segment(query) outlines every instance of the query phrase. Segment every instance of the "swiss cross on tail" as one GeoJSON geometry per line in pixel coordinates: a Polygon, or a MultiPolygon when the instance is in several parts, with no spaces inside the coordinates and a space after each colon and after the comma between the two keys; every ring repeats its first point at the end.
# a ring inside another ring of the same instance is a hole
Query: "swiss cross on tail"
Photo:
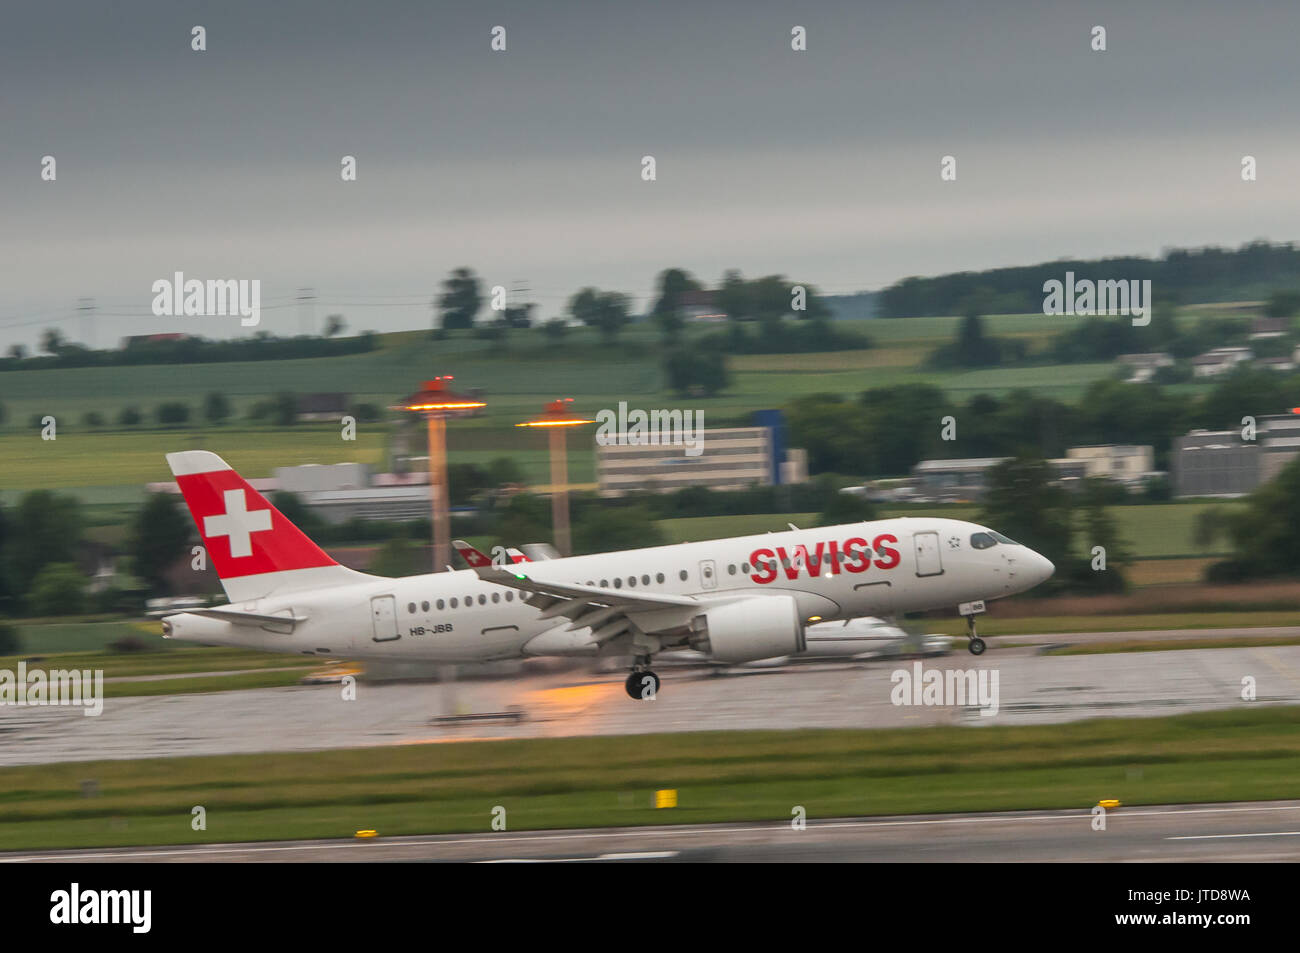
{"type": "Polygon", "coordinates": [[[493,565],[492,561],[488,556],[462,540],[453,540],[452,545],[471,568],[485,568],[493,565]]]}
{"type": "Polygon", "coordinates": [[[206,451],[185,451],[167,455],[168,462],[202,537],[213,566],[223,581],[233,578],[336,565],[335,561],[318,547],[217,455],[206,451]]]}

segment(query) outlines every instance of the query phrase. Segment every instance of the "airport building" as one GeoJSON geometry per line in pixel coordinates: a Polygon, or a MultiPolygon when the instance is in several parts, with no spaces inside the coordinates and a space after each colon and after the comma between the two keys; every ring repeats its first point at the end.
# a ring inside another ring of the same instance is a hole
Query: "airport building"
{"type": "Polygon", "coordinates": [[[780,411],[758,411],[754,416],[756,426],[700,430],[698,443],[666,442],[650,443],[646,433],[622,433],[596,434],[596,466],[600,495],[613,498],[632,492],[672,492],[688,486],[702,486],[712,490],[738,490],[753,486],[803,482],[807,479],[806,455],[800,450],[787,451],[785,444],[785,421],[780,411]]]}
{"type": "Polygon", "coordinates": [[[1287,414],[1257,418],[1254,440],[1244,440],[1241,429],[1218,431],[1196,430],[1175,440],[1171,458],[1175,497],[1216,496],[1236,497],[1246,495],[1262,484],[1271,480],[1300,454],[1300,415],[1287,414]]]}

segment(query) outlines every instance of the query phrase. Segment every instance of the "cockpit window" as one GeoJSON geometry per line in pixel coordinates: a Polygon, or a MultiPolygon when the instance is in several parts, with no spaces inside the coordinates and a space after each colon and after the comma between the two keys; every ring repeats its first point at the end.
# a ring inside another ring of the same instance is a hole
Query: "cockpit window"
{"type": "Polygon", "coordinates": [[[971,535],[970,542],[972,548],[979,550],[989,548],[996,545],[995,534],[991,534],[986,532],[978,532],[971,535]]]}
{"type": "Polygon", "coordinates": [[[1002,534],[990,530],[990,535],[998,542],[1011,545],[1019,545],[1018,543],[1002,534]]]}

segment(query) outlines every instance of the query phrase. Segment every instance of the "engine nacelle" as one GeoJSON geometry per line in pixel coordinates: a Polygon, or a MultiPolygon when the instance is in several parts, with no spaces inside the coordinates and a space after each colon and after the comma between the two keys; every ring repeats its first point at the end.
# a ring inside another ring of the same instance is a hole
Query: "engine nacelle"
{"type": "Polygon", "coordinates": [[[713,608],[691,620],[690,646],[723,662],[744,662],[794,654],[805,650],[804,629],[796,601],[793,597],[776,595],[746,599],[713,608]]]}

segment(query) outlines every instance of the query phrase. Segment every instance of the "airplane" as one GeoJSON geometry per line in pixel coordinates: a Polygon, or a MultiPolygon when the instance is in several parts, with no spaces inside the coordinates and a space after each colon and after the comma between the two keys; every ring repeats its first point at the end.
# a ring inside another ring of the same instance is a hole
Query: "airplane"
{"type": "MultiPolygon", "coordinates": [[[[952,639],[940,634],[915,634],[878,617],[860,617],[842,621],[817,623],[805,626],[805,649],[800,653],[741,663],[739,668],[765,668],[800,662],[853,661],[899,655],[933,656],[947,654],[952,639]]],[[[728,663],[716,662],[704,654],[693,649],[660,653],[660,659],[730,667],[728,663]]]]}
{"type": "MultiPolygon", "coordinates": [[[[400,578],[371,575],[339,565],[214,452],[190,450],[165,455],[230,604],[184,611],[163,619],[165,638],[289,653],[395,661],[478,662],[544,656],[623,656],[635,659],[624,687],[633,700],[655,699],[661,683],[650,664],[661,651],[690,648],[721,662],[740,663],[805,652],[811,625],[862,617],[951,607],[1023,593],[1051,577],[1055,566],[1043,556],[984,526],[948,518],[906,517],[580,556],[495,564],[483,552],[457,540],[456,547],[472,568],[400,578]]],[[[968,614],[969,650],[979,656],[986,648],[968,614]]]]}

